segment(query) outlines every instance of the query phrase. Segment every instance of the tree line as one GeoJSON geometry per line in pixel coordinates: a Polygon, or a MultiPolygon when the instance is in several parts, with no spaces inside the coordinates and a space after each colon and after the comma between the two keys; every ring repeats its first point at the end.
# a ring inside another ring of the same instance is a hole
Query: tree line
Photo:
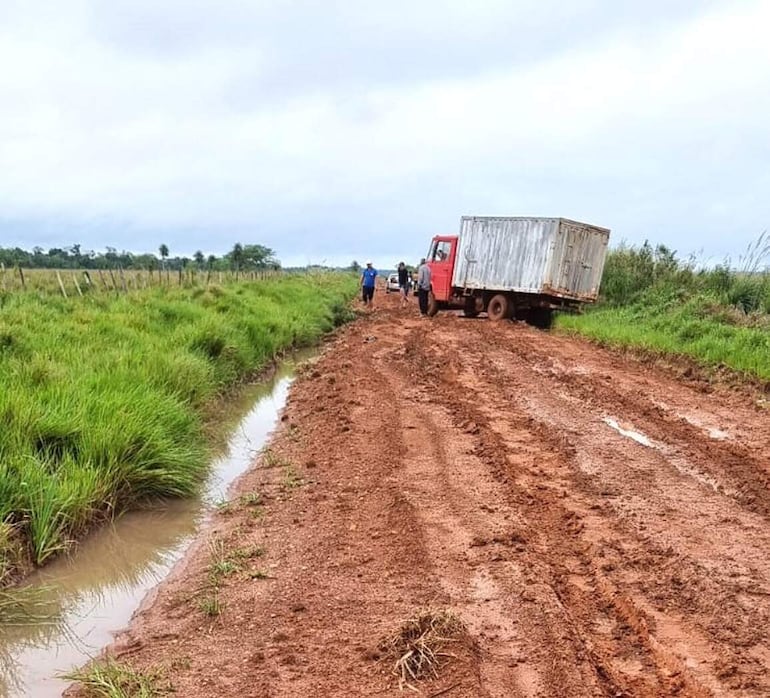
{"type": "Polygon", "coordinates": [[[105,251],[83,250],[79,243],[68,247],[44,249],[38,245],[30,251],[19,248],[0,248],[0,261],[6,268],[17,267],[36,269],[90,269],[183,270],[192,269],[222,271],[237,270],[241,271],[279,269],[281,265],[273,250],[263,245],[236,243],[228,253],[218,256],[197,251],[191,256],[172,256],[166,243],[159,246],[157,255],[153,253],[134,253],[107,247],[105,251]]]}

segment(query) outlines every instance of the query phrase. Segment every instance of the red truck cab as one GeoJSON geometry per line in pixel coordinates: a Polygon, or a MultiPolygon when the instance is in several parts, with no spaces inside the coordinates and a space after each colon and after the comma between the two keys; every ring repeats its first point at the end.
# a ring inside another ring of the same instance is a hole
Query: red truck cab
{"type": "Polygon", "coordinates": [[[435,300],[441,303],[448,302],[452,295],[452,281],[458,241],[458,236],[441,235],[433,237],[427,260],[431,273],[431,282],[432,290],[435,300]]]}

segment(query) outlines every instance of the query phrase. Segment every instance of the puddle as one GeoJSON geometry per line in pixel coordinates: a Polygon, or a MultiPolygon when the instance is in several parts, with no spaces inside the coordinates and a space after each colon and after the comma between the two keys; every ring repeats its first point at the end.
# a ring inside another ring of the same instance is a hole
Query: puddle
{"type": "Polygon", "coordinates": [[[645,435],[639,432],[637,432],[620,424],[617,420],[606,416],[603,421],[622,435],[635,441],[647,447],[656,448],[655,444],[645,435]]]}
{"type": "Polygon", "coordinates": [[[114,632],[124,628],[148,591],[164,578],[184,553],[213,503],[225,498],[230,484],[247,469],[275,426],[278,415],[285,402],[297,362],[311,355],[306,353],[282,364],[271,380],[246,387],[226,410],[221,421],[230,436],[215,461],[201,494],[197,498],[165,502],[152,509],[128,513],[112,524],[99,529],[82,542],[72,556],[56,560],[29,579],[29,585],[43,588],[41,614],[46,621],[22,626],[0,626],[0,698],[47,698],[60,695],[69,683],[55,677],[86,662],[112,641],[114,632]]]}

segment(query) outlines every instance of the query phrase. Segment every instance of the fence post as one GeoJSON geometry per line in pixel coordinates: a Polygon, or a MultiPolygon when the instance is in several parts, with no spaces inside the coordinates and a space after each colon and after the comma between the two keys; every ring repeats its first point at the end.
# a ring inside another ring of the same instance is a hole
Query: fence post
{"type": "Polygon", "coordinates": [[[73,273],[73,278],[74,284],[79,295],[80,296],[82,297],[83,295],[82,291],[77,279],[77,273],[73,273]]]}
{"type": "Polygon", "coordinates": [[[108,286],[102,270],[102,268],[98,269],[98,273],[103,286],[104,290],[108,290],[108,286]]]}
{"type": "Polygon", "coordinates": [[[59,271],[57,269],[56,274],[57,278],[60,289],[62,294],[65,299],[68,298],[62,279],[59,271]]]}
{"type": "Polygon", "coordinates": [[[92,281],[89,272],[86,270],[84,270],[83,273],[86,284],[89,288],[89,290],[92,286],[92,281]]]}
{"type": "Polygon", "coordinates": [[[19,272],[22,288],[25,292],[26,290],[26,283],[24,275],[23,270],[20,265],[17,267],[19,272]]]}
{"type": "Polygon", "coordinates": [[[0,269],[2,272],[2,290],[5,291],[6,289],[6,269],[4,263],[0,263],[0,269]]]}
{"type": "Polygon", "coordinates": [[[128,294],[128,289],[123,271],[122,266],[119,265],[118,269],[119,271],[119,275],[121,280],[121,284],[123,288],[124,293],[128,294]]]}

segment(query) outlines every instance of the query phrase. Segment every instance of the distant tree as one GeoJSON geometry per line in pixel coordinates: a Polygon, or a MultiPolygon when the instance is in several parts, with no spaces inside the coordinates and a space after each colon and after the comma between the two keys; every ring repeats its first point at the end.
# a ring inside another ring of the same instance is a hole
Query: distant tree
{"type": "Polygon", "coordinates": [[[194,253],[194,259],[199,269],[203,268],[205,257],[202,251],[200,249],[194,253]]]}
{"type": "Polygon", "coordinates": [[[265,246],[257,244],[250,244],[243,247],[243,259],[244,267],[263,268],[274,268],[281,265],[275,257],[275,252],[271,249],[265,246]]]}
{"type": "Polygon", "coordinates": [[[236,243],[231,252],[226,255],[226,259],[229,263],[230,268],[237,270],[260,269],[280,269],[280,263],[272,249],[262,245],[256,244],[246,244],[236,243]]]}
{"type": "Polygon", "coordinates": [[[217,258],[214,254],[208,256],[207,264],[209,269],[213,269],[215,266],[217,262],[217,258]]]}
{"type": "Polygon", "coordinates": [[[361,267],[357,260],[353,260],[350,265],[349,269],[354,272],[359,272],[361,269],[361,267]]]}
{"type": "Polygon", "coordinates": [[[244,259],[244,249],[242,243],[236,243],[233,248],[229,255],[233,270],[238,270],[242,268],[244,259]]]}
{"type": "Polygon", "coordinates": [[[162,261],[162,265],[165,269],[165,262],[169,255],[169,247],[165,244],[161,244],[159,247],[159,253],[161,257],[162,261]]]}
{"type": "Polygon", "coordinates": [[[74,267],[80,267],[82,263],[81,245],[76,243],[71,246],[68,251],[72,258],[74,267]]]}
{"type": "Polygon", "coordinates": [[[119,259],[116,248],[112,247],[106,247],[106,251],[102,258],[106,261],[109,268],[115,268],[117,265],[119,259]]]}

